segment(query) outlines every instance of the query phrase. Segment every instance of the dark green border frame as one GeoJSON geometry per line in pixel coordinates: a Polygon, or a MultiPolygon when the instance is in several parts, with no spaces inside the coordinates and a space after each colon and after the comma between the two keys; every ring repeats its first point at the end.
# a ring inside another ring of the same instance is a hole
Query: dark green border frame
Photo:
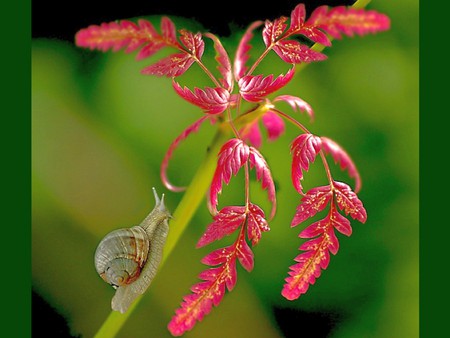
{"type": "Polygon", "coordinates": [[[2,232],[2,270],[1,303],[4,310],[1,319],[2,335],[12,337],[31,337],[31,197],[31,55],[31,2],[27,0],[20,1],[6,1],[2,3],[0,24],[1,52],[1,80],[2,84],[0,92],[1,112],[1,134],[2,154],[1,158],[2,178],[1,182],[2,190],[1,214],[2,232]]]}
{"type": "Polygon", "coordinates": [[[448,177],[449,169],[445,161],[449,156],[449,126],[447,122],[450,113],[448,99],[450,95],[448,88],[449,74],[449,68],[445,46],[447,42],[449,10],[434,2],[421,0],[420,5],[420,116],[420,143],[419,147],[420,157],[420,295],[420,336],[425,337],[442,337],[443,332],[448,332],[449,314],[449,282],[446,274],[450,266],[449,222],[447,213],[449,209],[449,182],[448,177]]]}

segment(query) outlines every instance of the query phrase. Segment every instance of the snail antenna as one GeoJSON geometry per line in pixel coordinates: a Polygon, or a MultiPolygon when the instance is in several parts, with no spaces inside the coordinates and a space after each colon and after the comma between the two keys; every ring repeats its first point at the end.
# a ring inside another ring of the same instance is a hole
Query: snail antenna
{"type": "Polygon", "coordinates": [[[156,191],[155,187],[152,187],[153,192],[155,199],[155,208],[162,212],[166,212],[167,210],[164,203],[164,199],[165,195],[163,193],[160,199],[156,191]]]}

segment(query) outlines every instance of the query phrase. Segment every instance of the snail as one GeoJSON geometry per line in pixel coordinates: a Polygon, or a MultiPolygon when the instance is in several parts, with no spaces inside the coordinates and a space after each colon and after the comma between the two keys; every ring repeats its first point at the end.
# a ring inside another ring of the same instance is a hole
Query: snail
{"type": "Polygon", "coordinates": [[[161,259],[169,228],[168,220],[171,216],[164,204],[164,193],[160,200],[154,187],[153,190],[156,203],[154,208],[139,225],[129,228],[124,228],[115,230],[106,235],[100,242],[95,252],[95,267],[97,272],[103,280],[113,286],[117,290],[111,302],[112,310],[125,313],[133,301],[148,288],[154,278],[161,259]]]}

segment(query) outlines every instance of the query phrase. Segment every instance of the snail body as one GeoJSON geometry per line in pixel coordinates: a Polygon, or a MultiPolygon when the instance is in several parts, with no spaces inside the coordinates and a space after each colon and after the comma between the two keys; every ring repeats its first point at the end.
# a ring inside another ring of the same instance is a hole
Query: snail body
{"type": "Polygon", "coordinates": [[[124,313],[135,299],[146,291],[155,276],[162,257],[164,247],[169,230],[168,220],[171,216],[164,204],[164,194],[160,200],[154,188],[153,190],[156,202],[155,207],[139,225],[115,230],[106,235],[101,241],[97,247],[94,258],[96,271],[104,281],[113,286],[117,290],[111,302],[113,310],[124,313]]]}

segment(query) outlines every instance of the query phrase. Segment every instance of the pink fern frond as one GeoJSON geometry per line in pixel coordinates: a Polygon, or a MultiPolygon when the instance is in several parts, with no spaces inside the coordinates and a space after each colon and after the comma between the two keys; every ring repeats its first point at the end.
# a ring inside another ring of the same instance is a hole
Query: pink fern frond
{"type": "Polygon", "coordinates": [[[105,52],[110,49],[117,51],[129,45],[136,46],[138,47],[146,41],[142,37],[138,38],[136,36],[136,26],[130,22],[124,20],[120,22],[103,23],[100,25],[92,25],[77,32],[75,36],[75,42],[77,46],[89,48],[92,50],[97,49],[105,52]]]}
{"type": "Polygon", "coordinates": [[[230,102],[230,93],[226,89],[218,87],[216,88],[207,87],[203,89],[198,88],[194,88],[194,91],[192,91],[186,87],[182,88],[180,84],[173,79],[173,87],[178,95],[187,101],[201,108],[205,113],[214,115],[222,113],[228,106],[230,102]]]}
{"type": "Polygon", "coordinates": [[[181,307],[176,310],[174,316],[168,325],[169,331],[175,336],[179,336],[192,329],[197,322],[202,320],[205,315],[209,314],[213,306],[218,306],[222,299],[225,293],[225,288],[231,291],[235,285],[237,277],[236,268],[236,251],[234,246],[222,249],[218,249],[222,252],[220,258],[212,259],[208,254],[207,264],[225,260],[221,266],[204,271],[199,277],[206,281],[196,284],[191,288],[192,294],[184,297],[181,307]]]}
{"type": "Polygon", "coordinates": [[[261,237],[261,233],[271,230],[266,219],[265,220],[265,215],[262,209],[258,206],[249,202],[247,217],[247,238],[251,241],[253,246],[257,245],[261,237]]]}
{"type": "Polygon", "coordinates": [[[170,78],[173,77],[177,77],[185,73],[196,60],[189,54],[185,53],[174,53],[144,68],[141,72],[142,74],[147,75],[165,76],[170,78]]]}
{"type": "Polygon", "coordinates": [[[367,213],[364,207],[362,201],[358,197],[346,183],[334,181],[333,184],[336,201],[340,209],[345,211],[344,212],[348,215],[364,224],[367,219],[367,213]]]}
{"type": "Polygon", "coordinates": [[[286,85],[293,77],[295,72],[295,68],[293,66],[285,75],[281,74],[275,80],[273,74],[271,74],[265,77],[262,75],[247,75],[241,78],[238,82],[240,93],[245,100],[251,102],[259,102],[263,100],[266,96],[278,90],[286,85]]]}
{"type": "Polygon", "coordinates": [[[186,30],[180,30],[180,37],[181,45],[177,39],[177,34],[175,25],[168,17],[162,17],[161,22],[161,35],[157,32],[152,23],[146,20],[139,20],[138,24],[125,20],[98,25],[92,25],[79,31],[76,35],[76,43],[78,46],[105,51],[112,49],[114,52],[126,47],[125,52],[131,52],[141,47],[136,57],[139,60],[149,57],[164,47],[173,47],[181,52],[172,54],[143,69],[141,74],[159,76],[176,77],[181,75],[188,70],[193,63],[200,60],[203,54],[204,48],[204,42],[200,33],[194,34],[186,30]]]}
{"type": "Polygon", "coordinates": [[[322,61],[327,59],[326,55],[316,51],[312,50],[310,47],[295,40],[288,40],[284,39],[275,43],[273,47],[274,52],[281,58],[284,62],[292,64],[309,63],[318,61],[322,61]]]}
{"type": "MultiPolygon", "coordinates": [[[[293,265],[290,267],[289,276],[284,280],[286,281],[281,294],[288,300],[295,300],[303,294],[307,292],[310,284],[314,284],[316,280],[321,274],[321,266],[327,265],[329,261],[329,254],[326,240],[326,236],[321,236],[314,244],[315,250],[310,250],[297,256],[294,260],[299,263],[293,265]]],[[[307,243],[313,242],[313,240],[307,243]]]]}
{"type": "Polygon", "coordinates": [[[307,26],[317,27],[329,34],[336,39],[340,39],[342,34],[350,37],[355,34],[362,35],[384,31],[390,28],[390,19],[385,15],[377,12],[373,10],[369,10],[350,8],[343,6],[339,6],[329,9],[328,6],[320,6],[313,11],[306,23],[307,26]]]}
{"type": "Polygon", "coordinates": [[[191,32],[184,29],[180,30],[180,40],[190,53],[190,54],[198,60],[201,60],[204,50],[204,42],[202,38],[202,34],[198,33],[194,34],[191,32]]]}
{"type": "Polygon", "coordinates": [[[218,155],[218,161],[209,192],[208,204],[210,211],[215,215],[218,202],[218,196],[221,192],[223,183],[229,184],[232,175],[236,175],[242,166],[247,162],[250,153],[249,146],[245,144],[242,140],[234,138],[226,142],[222,147],[218,155]]]}
{"type": "Polygon", "coordinates": [[[246,271],[250,272],[253,270],[254,266],[254,256],[252,251],[246,241],[244,235],[240,235],[236,244],[236,254],[239,261],[242,266],[246,271]]]}
{"type": "MultiPolygon", "coordinates": [[[[169,39],[167,36],[158,34],[151,22],[142,19],[138,21],[138,25],[128,20],[124,20],[117,22],[103,23],[100,25],[92,25],[77,32],[75,37],[75,41],[77,46],[100,50],[104,52],[110,49],[116,51],[125,48],[128,53],[137,49],[143,47],[144,52],[140,52],[137,57],[139,59],[150,56],[162,48],[168,46],[178,48],[179,46],[176,37],[169,39]]],[[[170,19],[163,17],[161,22],[169,22],[173,25],[170,19]]]]}
{"type": "Polygon", "coordinates": [[[349,220],[339,213],[335,212],[333,215],[334,219],[334,225],[333,223],[334,228],[344,235],[348,237],[351,236],[352,232],[352,228],[349,220]]]}
{"type": "Polygon", "coordinates": [[[161,22],[161,29],[162,35],[166,41],[171,42],[169,43],[176,44],[177,42],[176,29],[175,25],[172,20],[171,20],[167,17],[162,17],[161,22]]]}
{"type": "Polygon", "coordinates": [[[292,33],[297,31],[303,27],[304,25],[306,15],[306,11],[304,3],[300,3],[292,10],[290,18],[290,25],[288,31],[285,33],[289,34],[293,34],[292,33]]]}
{"type": "Polygon", "coordinates": [[[246,219],[246,210],[245,206],[227,206],[222,209],[213,217],[214,221],[210,224],[208,226],[205,232],[200,239],[197,244],[198,248],[206,245],[214,241],[219,240],[225,236],[229,235],[235,231],[241,226],[242,226],[246,219]]]}
{"type": "Polygon", "coordinates": [[[232,259],[235,254],[235,247],[236,246],[232,245],[224,248],[220,248],[213,251],[206,256],[201,260],[203,264],[214,266],[224,264],[228,262],[232,259]]]}
{"type": "Polygon", "coordinates": [[[331,207],[329,213],[325,218],[310,225],[300,233],[300,237],[305,238],[314,238],[302,244],[299,249],[305,251],[296,257],[295,260],[297,263],[290,267],[289,276],[285,280],[286,282],[282,291],[282,295],[289,300],[293,300],[298,298],[308,290],[309,286],[315,283],[316,279],[320,277],[322,271],[328,267],[330,259],[330,252],[335,255],[338,251],[339,247],[339,243],[334,231],[335,227],[343,228],[342,222],[350,222],[337,212],[336,208],[331,207]]]}
{"type": "Polygon", "coordinates": [[[291,147],[291,153],[293,157],[292,165],[291,170],[291,176],[293,184],[297,191],[301,194],[303,194],[303,189],[300,181],[303,179],[303,171],[308,171],[310,163],[314,162],[315,159],[321,148],[321,138],[312,134],[306,133],[300,135],[292,142],[291,147]]]}
{"type": "Polygon", "coordinates": [[[286,36],[297,34],[301,34],[305,36],[314,42],[320,43],[325,46],[330,46],[331,43],[326,34],[321,31],[315,27],[311,26],[305,25],[305,19],[306,13],[304,4],[298,4],[291,13],[290,22],[290,26],[286,33],[286,36]]]}
{"type": "Polygon", "coordinates": [[[331,42],[327,35],[319,29],[315,27],[305,26],[296,33],[301,34],[308,38],[312,41],[316,43],[322,44],[322,45],[327,47],[331,46],[331,42]]]}
{"type": "Polygon", "coordinates": [[[182,141],[186,139],[192,132],[197,132],[201,125],[205,120],[209,118],[209,116],[205,115],[199,119],[189,126],[170,144],[169,148],[164,157],[161,164],[160,171],[160,175],[162,182],[167,189],[177,192],[184,191],[186,187],[179,187],[172,184],[170,182],[167,175],[167,170],[169,162],[174,152],[182,141]]]}
{"type": "Polygon", "coordinates": [[[329,203],[333,195],[332,194],[331,188],[328,184],[327,186],[323,186],[314,188],[310,190],[302,197],[300,205],[297,208],[296,213],[291,223],[292,227],[296,226],[301,223],[305,221],[305,220],[314,216],[319,212],[323,210],[329,203]]]}
{"type": "Polygon", "coordinates": [[[262,33],[263,37],[263,40],[267,48],[271,48],[274,43],[281,37],[287,26],[285,22],[286,22],[288,18],[283,16],[279,18],[273,21],[274,22],[267,20],[265,22],[265,26],[262,33]]]}

